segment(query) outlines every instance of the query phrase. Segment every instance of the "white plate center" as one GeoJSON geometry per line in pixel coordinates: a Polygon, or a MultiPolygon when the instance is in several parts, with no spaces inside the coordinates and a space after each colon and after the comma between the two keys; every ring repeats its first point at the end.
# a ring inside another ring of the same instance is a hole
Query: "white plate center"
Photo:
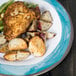
{"type": "MultiPolygon", "coordinates": [[[[32,55],[25,60],[23,61],[10,62],[3,59],[3,54],[0,53],[0,63],[2,64],[15,65],[17,66],[22,65],[28,65],[35,64],[41,61],[46,58],[49,54],[51,54],[58,44],[60,42],[62,30],[62,27],[60,19],[54,7],[48,3],[42,0],[24,0],[24,1],[31,2],[35,3],[39,5],[40,9],[42,12],[48,10],[49,10],[53,18],[53,23],[52,27],[47,31],[54,32],[56,33],[56,37],[47,41],[46,44],[46,52],[44,56],[40,57],[36,57],[32,56],[32,55]]],[[[9,0],[1,0],[0,3],[0,5],[5,2],[9,0]]],[[[23,0],[22,0],[22,1],[23,1],[23,0]]]]}

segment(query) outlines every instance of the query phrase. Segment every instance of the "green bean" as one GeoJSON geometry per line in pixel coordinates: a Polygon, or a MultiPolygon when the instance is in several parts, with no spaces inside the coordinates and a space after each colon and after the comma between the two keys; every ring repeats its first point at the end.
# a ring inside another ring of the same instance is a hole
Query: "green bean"
{"type": "MultiPolygon", "coordinates": [[[[0,14],[2,13],[6,13],[5,12],[9,5],[10,5],[15,1],[13,0],[9,0],[9,1],[5,3],[0,6],[0,14]]],[[[0,20],[0,31],[3,31],[4,25],[3,27],[3,22],[4,21],[0,20]]]]}
{"type": "Polygon", "coordinates": [[[2,13],[8,6],[14,2],[14,0],[9,0],[9,1],[5,3],[1,6],[0,7],[0,13],[2,13]]]}
{"type": "Polygon", "coordinates": [[[3,21],[1,19],[0,24],[0,31],[3,31],[4,26],[3,25],[3,21]]]}
{"type": "Polygon", "coordinates": [[[28,5],[28,8],[32,8],[30,7],[35,8],[39,5],[31,3],[28,5]]]}
{"type": "Polygon", "coordinates": [[[0,24],[0,26],[3,26],[3,21],[1,19],[0,24]]]}
{"type": "Polygon", "coordinates": [[[3,31],[3,28],[5,27],[1,26],[0,27],[0,31],[3,31]]]}
{"type": "Polygon", "coordinates": [[[29,3],[25,2],[23,3],[29,8],[35,8],[39,5],[33,3],[29,3]]]}

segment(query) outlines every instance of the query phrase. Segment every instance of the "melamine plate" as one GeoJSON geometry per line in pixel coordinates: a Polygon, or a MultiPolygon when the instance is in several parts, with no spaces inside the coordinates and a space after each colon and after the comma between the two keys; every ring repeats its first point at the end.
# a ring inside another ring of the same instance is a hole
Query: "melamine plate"
{"type": "MultiPolygon", "coordinates": [[[[0,54],[0,72],[1,74],[14,75],[24,75],[39,74],[43,72],[48,71],[50,69],[51,69],[60,63],[64,58],[67,54],[71,46],[73,38],[73,29],[71,25],[70,19],[67,13],[63,7],[55,0],[20,0],[18,1],[23,1],[35,3],[39,5],[40,9],[42,12],[46,10],[49,10],[53,18],[53,23],[52,27],[47,31],[51,32],[55,32],[56,34],[55,38],[51,39],[46,42],[46,52],[44,56],[40,57],[35,57],[31,55],[30,57],[23,61],[9,62],[3,59],[3,54],[0,54]]],[[[7,0],[0,0],[0,6],[3,3],[9,1],[7,0]]]]}

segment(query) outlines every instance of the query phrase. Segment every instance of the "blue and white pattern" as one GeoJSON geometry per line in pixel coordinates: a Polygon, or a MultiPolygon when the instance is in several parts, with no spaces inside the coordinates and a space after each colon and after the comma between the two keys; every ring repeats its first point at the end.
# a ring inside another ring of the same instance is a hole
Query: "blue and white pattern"
{"type": "Polygon", "coordinates": [[[50,67],[59,61],[60,61],[66,51],[67,47],[68,47],[71,35],[71,25],[70,20],[68,16],[68,15],[63,7],[55,0],[44,0],[47,2],[54,6],[54,7],[56,10],[60,18],[62,26],[62,34],[61,39],[59,43],[52,53],[49,55],[42,61],[34,65],[20,66],[12,66],[8,65],[0,64],[0,72],[1,74],[14,75],[28,75],[40,72],[41,71],[50,67]]]}

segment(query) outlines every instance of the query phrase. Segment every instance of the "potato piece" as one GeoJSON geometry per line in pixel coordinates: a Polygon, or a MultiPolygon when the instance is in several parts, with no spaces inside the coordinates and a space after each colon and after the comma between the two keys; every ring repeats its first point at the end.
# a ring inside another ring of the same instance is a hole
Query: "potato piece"
{"type": "Polygon", "coordinates": [[[33,37],[37,35],[39,35],[39,32],[27,32],[27,36],[31,35],[29,36],[33,37]]]}
{"type": "Polygon", "coordinates": [[[46,50],[45,44],[42,39],[38,36],[36,36],[32,38],[29,43],[29,51],[35,56],[40,57],[38,56],[43,56],[45,54],[45,50],[46,50]]]}
{"type": "Polygon", "coordinates": [[[30,37],[38,36],[44,40],[45,43],[46,41],[46,33],[44,32],[27,32],[27,36],[32,36],[30,37]]]}
{"type": "Polygon", "coordinates": [[[6,53],[8,50],[8,43],[5,44],[1,46],[0,47],[0,53],[6,53]]]}
{"type": "Polygon", "coordinates": [[[32,24],[28,30],[29,31],[37,31],[37,20],[34,20],[32,24]]]}
{"type": "Polygon", "coordinates": [[[30,52],[26,51],[17,51],[17,57],[16,55],[17,58],[15,59],[19,60],[23,60],[27,58],[30,54],[30,52]]]}
{"type": "Polygon", "coordinates": [[[14,38],[16,39],[12,39],[8,44],[8,49],[11,50],[19,50],[26,49],[27,48],[27,44],[26,41],[22,40],[24,39],[18,38],[14,38]]]}
{"type": "Polygon", "coordinates": [[[51,39],[55,37],[57,35],[55,33],[51,32],[46,32],[46,37],[47,39],[51,39]]]}
{"type": "Polygon", "coordinates": [[[0,34],[0,45],[2,45],[6,43],[6,40],[4,35],[0,34]]]}
{"type": "Polygon", "coordinates": [[[41,20],[45,20],[44,21],[52,23],[53,20],[50,12],[49,11],[45,11],[42,13],[41,20]]]}
{"type": "Polygon", "coordinates": [[[12,51],[10,52],[9,52],[4,55],[4,59],[6,59],[8,61],[14,61],[19,60],[17,61],[22,60],[23,60],[27,58],[30,54],[29,52],[25,51],[12,51]]]}
{"type": "Polygon", "coordinates": [[[14,51],[10,51],[12,52],[9,52],[4,55],[4,59],[5,59],[9,61],[16,61],[16,53],[18,52],[14,51]]]}
{"type": "Polygon", "coordinates": [[[52,23],[47,22],[40,20],[40,25],[38,25],[38,29],[41,28],[41,31],[47,31],[52,25],[52,23]]]}

